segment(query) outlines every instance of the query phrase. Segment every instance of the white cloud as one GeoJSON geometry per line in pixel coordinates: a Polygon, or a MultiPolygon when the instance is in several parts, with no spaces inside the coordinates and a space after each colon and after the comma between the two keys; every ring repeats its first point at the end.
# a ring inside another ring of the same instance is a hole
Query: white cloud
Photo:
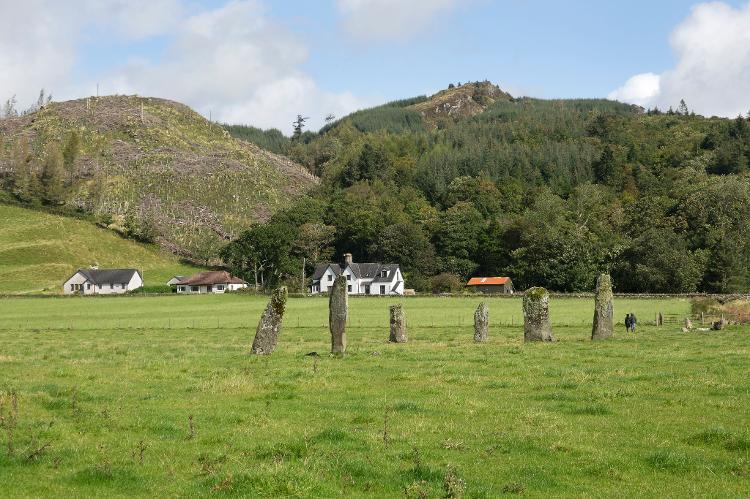
{"type": "Polygon", "coordinates": [[[307,50],[290,33],[267,18],[261,4],[254,1],[236,1],[214,10],[200,13],[186,18],[177,29],[174,40],[164,61],[157,65],[142,61],[136,61],[121,70],[112,79],[117,82],[117,92],[162,96],[188,103],[204,115],[211,114],[215,120],[239,123],[247,123],[262,127],[276,127],[289,134],[293,120],[298,113],[311,117],[310,128],[320,128],[327,113],[345,114],[365,104],[349,93],[336,94],[320,89],[311,77],[299,69],[307,57],[307,50]]]}
{"type": "Polygon", "coordinates": [[[297,113],[310,117],[310,128],[320,127],[327,113],[343,115],[367,104],[348,92],[337,93],[324,91],[300,68],[307,58],[307,48],[283,28],[269,20],[260,0],[233,1],[212,10],[196,10],[195,5],[184,0],[73,0],[66,2],[51,0],[28,0],[2,9],[10,18],[22,20],[33,19],[33,23],[10,23],[0,31],[0,101],[17,94],[22,107],[30,105],[41,87],[54,90],[56,100],[88,96],[100,81],[103,93],[134,93],[182,101],[208,117],[209,111],[215,120],[245,123],[265,127],[277,127],[288,134],[297,113]],[[94,74],[88,82],[76,77],[78,65],[87,63],[79,60],[81,44],[97,42],[97,36],[114,36],[123,43],[161,35],[168,40],[166,52],[157,60],[132,58],[107,74],[94,74]]]}
{"type": "Polygon", "coordinates": [[[354,37],[363,40],[400,40],[412,37],[429,26],[438,14],[447,12],[458,5],[458,0],[337,0],[339,11],[343,17],[343,25],[346,31],[354,37]]]}
{"type": "Polygon", "coordinates": [[[632,103],[644,106],[648,105],[653,99],[659,95],[661,76],[653,73],[643,73],[632,77],[626,81],[624,85],[615,90],[608,95],[609,99],[632,103]]]}
{"type": "Polygon", "coordinates": [[[750,18],[750,3],[736,9],[722,2],[702,3],[693,8],[689,17],[678,26],[672,34],[670,42],[677,59],[676,66],[658,76],[658,89],[649,97],[648,92],[655,90],[656,75],[636,75],[622,87],[611,94],[615,98],[647,106],[657,106],[661,108],[676,107],[680,99],[684,99],[690,108],[701,114],[733,117],[750,111],[750,18]]]}

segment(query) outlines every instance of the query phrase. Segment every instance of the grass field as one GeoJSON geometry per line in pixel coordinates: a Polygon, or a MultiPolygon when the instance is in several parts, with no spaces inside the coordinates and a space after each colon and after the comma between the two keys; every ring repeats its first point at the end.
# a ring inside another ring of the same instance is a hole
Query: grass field
{"type": "Polygon", "coordinates": [[[750,327],[730,326],[726,331],[681,333],[678,327],[645,325],[656,312],[688,314],[687,300],[619,300],[615,304],[617,318],[632,310],[642,319],[637,335],[625,335],[620,328],[612,341],[589,342],[593,302],[588,299],[552,299],[551,314],[558,343],[523,345],[519,299],[489,299],[492,326],[488,344],[474,345],[470,320],[479,298],[404,298],[410,343],[387,344],[388,299],[352,299],[348,354],[342,359],[330,358],[326,299],[291,299],[277,352],[265,358],[248,355],[257,319],[267,300],[258,296],[169,296],[101,298],[17,298],[0,300],[0,387],[3,421],[0,431],[0,473],[3,496],[160,496],[445,497],[551,496],[736,497],[750,495],[750,327]],[[12,391],[17,396],[17,418],[13,417],[12,391]],[[318,360],[304,355],[312,350],[323,354],[318,360]]]}
{"type": "Polygon", "coordinates": [[[89,222],[19,207],[0,204],[0,269],[0,293],[61,293],[63,281],[78,268],[97,264],[103,267],[116,267],[137,268],[143,271],[146,285],[163,284],[174,274],[189,274],[198,270],[193,267],[183,264],[175,257],[162,251],[156,246],[140,244],[120,237],[112,231],[99,228],[89,222]]]}

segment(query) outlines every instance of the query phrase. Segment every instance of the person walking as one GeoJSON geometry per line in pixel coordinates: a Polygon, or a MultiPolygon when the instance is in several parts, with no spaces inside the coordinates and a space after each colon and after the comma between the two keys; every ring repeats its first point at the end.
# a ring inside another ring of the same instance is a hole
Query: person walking
{"type": "Polygon", "coordinates": [[[631,314],[629,313],[625,316],[624,322],[626,329],[626,333],[628,333],[630,332],[631,320],[631,314]]]}
{"type": "Polygon", "coordinates": [[[635,315],[632,312],[630,315],[630,328],[632,333],[635,333],[636,331],[637,320],[635,315]]]}

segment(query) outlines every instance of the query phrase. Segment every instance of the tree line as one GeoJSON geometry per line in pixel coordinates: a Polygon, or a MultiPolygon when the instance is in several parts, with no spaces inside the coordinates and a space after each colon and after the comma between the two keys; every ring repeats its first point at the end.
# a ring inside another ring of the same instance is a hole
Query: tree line
{"type": "Polygon", "coordinates": [[[430,129],[412,124],[409,107],[396,103],[358,113],[330,124],[316,134],[305,131],[279,149],[321,177],[323,183],[306,198],[262,224],[255,225],[222,251],[222,258],[239,274],[266,285],[286,282],[297,290],[317,262],[352,252],[356,261],[400,262],[410,288],[438,291],[456,288],[472,275],[510,275],[519,288],[541,285],[556,291],[590,290],[599,272],[611,272],[619,292],[737,292],[750,290],[750,174],[750,116],[733,119],[707,118],[690,113],[683,101],[676,111],[661,112],[604,100],[542,100],[525,98],[496,102],[481,114],[430,129]]]}

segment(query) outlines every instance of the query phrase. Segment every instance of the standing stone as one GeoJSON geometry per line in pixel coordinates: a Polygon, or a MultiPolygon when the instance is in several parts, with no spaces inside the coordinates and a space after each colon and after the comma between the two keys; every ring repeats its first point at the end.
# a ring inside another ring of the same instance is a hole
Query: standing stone
{"type": "Polygon", "coordinates": [[[389,341],[396,343],[407,343],[406,318],[402,305],[399,304],[390,306],[390,334],[389,341]]]}
{"type": "Polygon", "coordinates": [[[597,277],[595,300],[595,308],[593,321],[592,340],[607,339],[613,335],[614,329],[613,295],[611,278],[609,274],[601,274],[597,277]]]}
{"type": "Polygon", "coordinates": [[[346,349],[346,326],[348,315],[348,304],[347,281],[345,275],[341,275],[337,277],[329,291],[329,327],[331,335],[331,350],[332,354],[343,355],[346,349]]]}
{"type": "Polygon", "coordinates": [[[684,329],[687,329],[688,331],[693,329],[693,327],[692,320],[688,317],[686,317],[684,321],[684,329]]]}
{"type": "Polygon", "coordinates": [[[525,292],[523,300],[524,326],[524,342],[545,341],[550,342],[555,341],[552,332],[549,316],[549,294],[545,288],[539,287],[534,287],[525,292]]]}
{"type": "Polygon", "coordinates": [[[256,333],[252,347],[252,354],[267,355],[272,354],[277,344],[278,336],[281,331],[283,318],[288,294],[285,286],[274,290],[270,301],[262,315],[257,326],[256,333]]]}
{"type": "Polygon", "coordinates": [[[474,314],[474,341],[478,343],[486,341],[488,337],[489,319],[489,315],[488,308],[485,303],[480,303],[474,314]]]}

